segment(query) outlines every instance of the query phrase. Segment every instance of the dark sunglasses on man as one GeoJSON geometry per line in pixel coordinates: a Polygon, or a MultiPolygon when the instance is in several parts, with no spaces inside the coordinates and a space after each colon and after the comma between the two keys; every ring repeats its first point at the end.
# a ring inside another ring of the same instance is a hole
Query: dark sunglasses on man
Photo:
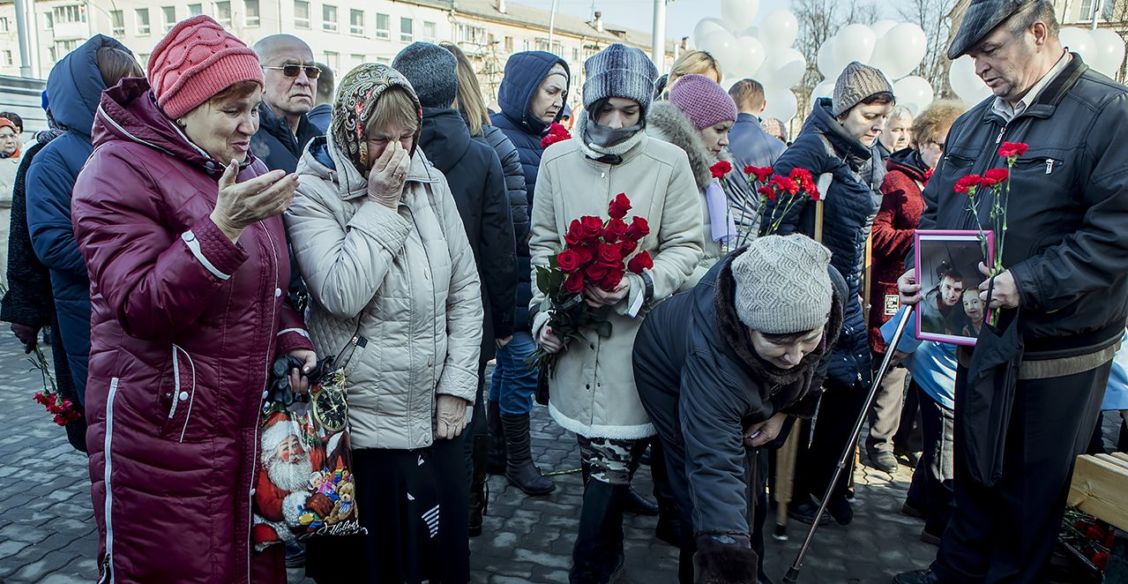
{"type": "Polygon", "coordinates": [[[321,72],[320,68],[313,65],[286,64],[281,66],[263,66],[264,69],[275,70],[281,70],[286,77],[297,78],[303,69],[308,79],[314,80],[318,78],[321,72]]]}

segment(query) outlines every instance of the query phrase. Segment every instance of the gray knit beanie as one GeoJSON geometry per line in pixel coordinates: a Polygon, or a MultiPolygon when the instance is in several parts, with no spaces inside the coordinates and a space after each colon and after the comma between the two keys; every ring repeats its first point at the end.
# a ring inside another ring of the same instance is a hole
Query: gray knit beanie
{"type": "Polygon", "coordinates": [[[393,60],[392,67],[408,79],[415,91],[422,106],[440,108],[451,107],[457,95],[457,63],[454,55],[444,48],[436,44],[425,42],[414,42],[400,51],[393,60]]]}
{"type": "Polygon", "coordinates": [[[616,43],[609,46],[590,58],[585,63],[585,82],[583,88],[583,101],[585,109],[590,111],[593,104],[601,100],[614,97],[630,99],[639,103],[644,118],[653,98],[654,82],[658,75],[657,69],[643,51],[616,43]]]}
{"type": "Polygon", "coordinates": [[[832,115],[837,117],[848,111],[862,101],[876,94],[884,92],[893,93],[892,86],[880,70],[854,61],[845,68],[836,81],[832,99],[832,115]]]}
{"type": "Polygon", "coordinates": [[[735,307],[739,320],[752,330],[774,335],[800,333],[823,327],[828,321],[832,305],[832,286],[828,271],[831,254],[826,247],[805,236],[796,234],[789,236],[772,235],[756,239],[747,250],[732,261],[731,269],[735,284],[735,307]]]}

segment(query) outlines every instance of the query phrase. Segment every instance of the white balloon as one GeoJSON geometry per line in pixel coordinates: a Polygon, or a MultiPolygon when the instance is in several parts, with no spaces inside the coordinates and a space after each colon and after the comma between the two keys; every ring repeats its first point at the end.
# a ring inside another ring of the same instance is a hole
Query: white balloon
{"type": "Polygon", "coordinates": [[[1059,38],[1062,44],[1067,47],[1070,51],[1080,54],[1085,61],[1089,60],[1094,51],[1094,45],[1093,38],[1088,31],[1074,27],[1067,27],[1060,30],[1059,38]]]}
{"type": "Polygon", "coordinates": [[[800,52],[792,48],[776,48],[769,51],[763,68],[770,70],[770,82],[773,86],[790,91],[790,88],[798,84],[801,80],[806,71],[806,60],[800,52]]]}
{"type": "Polygon", "coordinates": [[[844,66],[839,61],[836,51],[837,36],[832,36],[821,44],[818,50],[816,63],[819,71],[826,78],[835,78],[844,66]]]}
{"type": "Polygon", "coordinates": [[[797,38],[799,29],[798,20],[790,10],[784,9],[776,9],[766,15],[760,29],[760,40],[767,48],[780,47],[791,47],[797,38]]]}
{"type": "Polygon", "coordinates": [[[700,50],[704,50],[703,48],[708,37],[715,32],[720,31],[727,31],[727,29],[722,21],[714,18],[703,18],[695,26],[693,36],[694,47],[700,50]]]}
{"type": "Polygon", "coordinates": [[[934,99],[934,90],[927,80],[918,76],[910,76],[897,81],[894,85],[894,93],[898,104],[907,107],[915,116],[928,107],[934,99]]]}
{"type": "Polygon", "coordinates": [[[724,72],[728,75],[733,75],[739,77],[753,77],[760,69],[766,58],[766,52],[761,42],[756,38],[749,36],[742,36],[736,39],[737,61],[734,67],[730,68],[725,64],[724,72]]]}
{"type": "Polygon", "coordinates": [[[796,116],[797,110],[797,99],[793,92],[789,89],[772,89],[765,92],[766,106],[762,118],[777,118],[786,123],[796,116]]]}
{"type": "Polygon", "coordinates": [[[920,64],[927,52],[927,38],[920,26],[912,23],[902,23],[895,26],[882,36],[875,51],[880,51],[881,55],[879,62],[884,67],[879,67],[894,79],[911,74],[920,64]]]}
{"type": "Polygon", "coordinates": [[[813,98],[828,97],[828,98],[833,96],[833,92],[835,85],[836,79],[827,79],[818,84],[812,91],[811,96],[813,98]]]}
{"type": "Polygon", "coordinates": [[[949,82],[956,95],[966,104],[973,105],[993,95],[990,89],[975,73],[974,62],[970,56],[964,55],[952,62],[949,72],[949,82]]]}
{"type": "Polygon", "coordinates": [[[739,51],[736,38],[726,30],[715,30],[705,37],[699,48],[709,53],[720,62],[722,70],[734,68],[739,60],[739,51]]]}
{"type": "Polygon", "coordinates": [[[753,24],[758,10],[759,0],[722,0],[721,5],[721,14],[722,18],[729,30],[735,31],[739,31],[747,28],[753,24]]]}
{"type": "Polygon", "coordinates": [[[840,30],[836,36],[835,47],[838,57],[842,62],[844,66],[854,61],[868,63],[872,56],[877,40],[872,30],[868,26],[861,24],[850,24],[840,30]]]}
{"type": "Polygon", "coordinates": [[[882,38],[890,30],[898,24],[895,20],[882,19],[870,25],[870,28],[878,39],[882,38]]]}
{"type": "Polygon", "coordinates": [[[1126,47],[1124,39],[1117,32],[1107,29],[1099,29],[1090,32],[1094,44],[1093,55],[1086,60],[1093,68],[1108,76],[1113,77],[1118,73],[1124,60],[1126,47]]]}

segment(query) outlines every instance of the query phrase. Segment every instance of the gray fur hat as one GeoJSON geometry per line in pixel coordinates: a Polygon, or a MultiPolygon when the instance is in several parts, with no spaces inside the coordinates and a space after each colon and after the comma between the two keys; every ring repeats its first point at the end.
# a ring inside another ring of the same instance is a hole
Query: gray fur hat
{"type": "Polygon", "coordinates": [[[893,87],[881,71],[873,67],[854,61],[845,68],[836,81],[832,98],[832,115],[836,117],[848,111],[859,103],[873,95],[884,92],[893,93],[893,87]]]}
{"type": "Polygon", "coordinates": [[[585,109],[590,110],[592,105],[598,101],[614,97],[630,99],[639,103],[644,118],[653,97],[655,79],[659,76],[657,69],[643,51],[617,43],[609,46],[590,58],[585,63],[585,82],[583,88],[583,102],[585,109]]]}
{"type": "Polygon", "coordinates": [[[414,42],[400,51],[393,60],[392,67],[403,75],[413,87],[423,107],[450,108],[457,96],[457,63],[454,55],[444,48],[436,44],[425,42],[414,42]]]}
{"type": "Polygon", "coordinates": [[[803,235],[786,236],[772,235],[756,239],[746,250],[732,261],[731,270],[735,285],[735,310],[740,321],[751,330],[774,335],[791,334],[809,331],[825,326],[830,316],[833,298],[833,289],[828,270],[832,254],[826,247],[803,235]]]}

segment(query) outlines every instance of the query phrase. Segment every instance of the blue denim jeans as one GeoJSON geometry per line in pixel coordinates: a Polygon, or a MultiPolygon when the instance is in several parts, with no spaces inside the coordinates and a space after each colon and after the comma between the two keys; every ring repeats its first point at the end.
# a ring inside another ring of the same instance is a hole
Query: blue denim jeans
{"type": "Polygon", "coordinates": [[[491,381],[489,396],[490,401],[499,401],[501,414],[514,415],[528,414],[532,408],[533,398],[538,382],[538,371],[527,366],[526,361],[536,348],[530,332],[520,331],[515,333],[510,343],[496,351],[496,364],[491,381]]]}

